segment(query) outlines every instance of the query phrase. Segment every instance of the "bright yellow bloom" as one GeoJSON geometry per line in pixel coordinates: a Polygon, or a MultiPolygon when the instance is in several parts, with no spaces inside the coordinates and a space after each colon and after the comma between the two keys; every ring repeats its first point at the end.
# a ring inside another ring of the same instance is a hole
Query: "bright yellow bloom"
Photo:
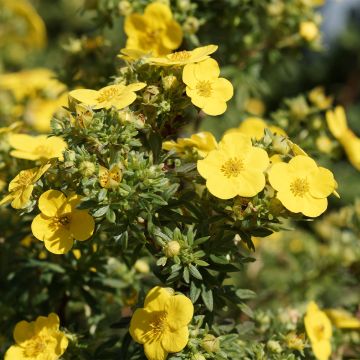
{"type": "Polygon", "coordinates": [[[208,45],[206,46],[200,47],[190,51],[185,50],[176,52],[166,55],[162,57],[152,57],[148,59],[149,63],[165,66],[184,66],[182,65],[197,63],[205,60],[209,58],[209,55],[213,53],[217,50],[218,46],[214,45],[208,45]]]}
{"type": "Polygon", "coordinates": [[[194,310],[193,305],[189,298],[183,295],[175,295],[173,290],[169,288],[162,288],[158,286],[150,290],[145,299],[144,308],[137,309],[134,313],[131,321],[129,330],[132,337],[138,343],[143,344],[146,357],[150,360],[165,360],[168,354],[181,351],[187,345],[189,334],[188,325],[192,319],[194,310]]]}
{"type": "Polygon", "coordinates": [[[59,330],[60,321],[58,316],[54,313],[50,313],[47,317],[40,316],[33,322],[21,321],[16,324],[13,335],[16,345],[11,346],[7,351],[5,355],[5,360],[54,360],[60,358],[67,348],[68,344],[68,340],[65,334],[59,330]]]}
{"type": "Polygon", "coordinates": [[[325,95],[324,87],[320,86],[318,86],[309,92],[309,100],[317,107],[322,110],[329,108],[332,104],[333,100],[333,97],[325,95]]]}
{"type": "Polygon", "coordinates": [[[351,164],[358,170],[360,170],[360,138],[355,135],[352,130],[348,128],[347,120],[344,108],[341,106],[337,106],[334,111],[327,111],[326,116],[327,123],[331,133],[339,142],[342,146],[351,164]]]}
{"type": "Polygon", "coordinates": [[[250,137],[240,133],[231,133],[225,135],[219,144],[219,148],[210,152],[206,158],[197,162],[197,168],[201,176],[206,179],[206,186],[211,194],[222,199],[229,199],[238,195],[245,197],[252,197],[262,191],[265,185],[265,177],[264,172],[269,164],[269,159],[265,150],[253,146],[250,137]]]}
{"type": "Polygon", "coordinates": [[[183,70],[183,82],[187,85],[186,90],[187,95],[191,98],[192,103],[202,109],[207,115],[219,115],[225,112],[227,107],[226,102],[232,98],[233,94],[233,86],[229,81],[223,78],[219,78],[220,70],[217,62],[213,59],[210,58],[196,64],[187,64],[183,70]]]}
{"type": "Polygon", "coordinates": [[[135,92],[144,88],[147,85],[144,83],[134,83],[126,86],[121,84],[110,85],[103,88],[98,91],[89,89],[77,89],[69,92],[69,97],[94,108],[95,109],[100,109],[104,108],[108,109],[114,107],[118,109],[122,109],[130,105],[136,100],[136,96],[135,92]]]}
{"type": "Polygon", "coordinates": [[[62,138],[53,136],[54,137],[48,137],[45,135],[34,136],[23,134],[11,134],[9,137],[9,142],[10,146],[14,148],[10,153],[11,156],[18,158],[30,160],[39,160],[46,161],[54,158],[58,158],[59,160],[63,160],[63,152],[66,148],[66,143],[62,138]]]}
{"type": "Polygon", "coordinates": [[[226,133],[239,132],[245,134],[254,139],[259,140],[263,138],[265,134],[265,129],[269,129],[273,134],[281,135],[287,137],[286,132],[279,127],[272,125],[268,125],[263,119],[255,117],[248,117],[242,121],[238,128],[229,129],[226,133]]]}
{"type": "Polygon", "coordinates": [[[186,149],[190,149],[194,148],[202,158],[203,157],[207,156],[209,152],[217,148],[217,142],[214,136],[210,132],[201,132],[194,134],[189,138],[180,138],[176,141],[165,141],[161,147],[165,150],[174,150],[178,153],[181,154],[185,153],[186,149]]]}
{"type": "Polygon", "coordinates": [[[81,199],[79,195],[74,195],[67,198],[62,192],[55,190],[48,190],[40,196],[38,204],[41,213],[34,218],[31,226],[32,232],[36,238],[45,243],[45,247],[51,252],[55,254],[63,254],[67,252],[72,248],[74,240],[84,241],[90,238],[94,232],[95,224],[94,220],[90,214],[85,210],[81,210],[75,209],[81,199]]]}
{"type": "Polygon", "coordinates": [[[308,156],[298,155],[293,158],[287,163],[276,163],[269,169],[269,181],[271,185],[277,192],[277,197],[281,202],[285,208],[295,213],[301,213],[310,217],[316,217],[323,213],[327,207],[327,198],[335,189],[337,185],[331,171],[322,167],[318,167],[315,161],[308,156]]]}
{"type": "Polygon", "coordinates": [[[355,318],[352,314],[345,310],[341,309],[326,309],[328,310],[324,310],[324,311],[331,321],[337,328],[342,329],[342,328],[347,329],[360,329],[360,319],[356,317],[355,318]]]}
{"type": "Polygon", "coordinates": [[[126,49],[131,49],[143,51],[147,53],[151,53],[155,56],[160,56],[168,54],[180,46],[183,37],[183,33],[181,27],[173,18],[172,12],[168,6],[159,2],[152,2],[145,9],[144,14],[133,13],[126,17],[124,28],[125,32],[128,37],[126,45],[126,49]]]}
{"type": "Polygon", "coordinates": [[[315,302],[310,302],[307,307],[307,312],[304,319],[305,328],[308,336],[311,342],[313,352],[315,356],[318,360],[328,360],[331,354],[331,344],[332,330],[331,323],[329,319],[324,312],[319,309],[315,302]]]}
{"type": "Polygon", "coordinates": [[[109,170],[103,166],[99,166],[99,182],[101,186],[101,187],[109,189],[112,188],[119,186],[120,183],[122,178],[122,172],[119,166],[117,165],[113,165],[109,170]]]}
{"type": "Polygon", "coordinates": [[[51,164],[47,164],[38,168],[34,168],[20,171],[20,172],[10,183],[8,189],[10,193],[6,196],[0,201],[0,206],[9,202],[11,202],[11,206],[16,209],[20,209],[25,208],[28,204],[30,200],[34,187],[34,185],[49,168],[51,164]]]}
{"type": "Polygon", "coordinates": [[[310,42],[314,40],[318,37],[319,33],[319,31],[318,27],[314,22],[310,21],[304,21],[300,23],[299,33],[301,37],[305,39],[306,41],[310,42]]]}

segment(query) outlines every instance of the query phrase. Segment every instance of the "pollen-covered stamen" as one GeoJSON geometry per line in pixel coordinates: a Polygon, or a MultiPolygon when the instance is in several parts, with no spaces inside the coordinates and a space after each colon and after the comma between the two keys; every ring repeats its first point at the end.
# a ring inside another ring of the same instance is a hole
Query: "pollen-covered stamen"
{"type": "Polygon", "coordinates": [[[309,184],[306,178],[296,178],[290,185],[290,189],[294,196],[296,196],[303,197],[309,190],[309,184]]]}
{"type": "Polygon", "coordinates": [[[119,95],[119,90],[114,87],[110,87],[112,88],[103,89],[99,91],[99,95],[96,100],[100,103],[102,102],[106,102],[110,101],[115,98],[119,95]]]}
{"type": "Polygon", "coordinates": [[[150,323],[150,330],[144,335],[149,342],[155,341],[159,340],[166,330],[168,326],[166,320],[167,314],[164,310],[155,314],[154,315],[150,323]]]}
{"type": "Polygon", "coordinates": [[[212,86],[210,81],[206,80],[202,80],[197,83],[196,88],[198,95],[205,97],[210,97],[212,93],[212,86]]]}
{"type": "Polygon", "coordinates": [[[51,158],[53,154],[53,150],[47,146],[42,145],[38,145],[34,150],[33,153],[37,155],[40,155],[40,157],[47,158],[51,158]]]}
{"type": "Polygon", "coordinates": [[[228,160],[221,166],[221,170],[225,176],[229,178],[238,176],[243,169],[244,167],[243,160],[239,158],[235,157],[228,160]]]}
{"type": "Polygon", "coordinates": [[[22,347],[24,348],[24,355],[29,358],[37,358],[37,356],[43,352],[46,348],[46,339],[39,335],[34,337],[27,341],[26,346],[22,347]]]}
{"type": "Polygon", "coordinates": [[[177,61],[186,60],[190,58],[191,57],[191,53],[189,51],[183,50],[185,51],[180,51],[172,53],[173,54],[168,55],[168,58],[171,60],[177,61]]]}

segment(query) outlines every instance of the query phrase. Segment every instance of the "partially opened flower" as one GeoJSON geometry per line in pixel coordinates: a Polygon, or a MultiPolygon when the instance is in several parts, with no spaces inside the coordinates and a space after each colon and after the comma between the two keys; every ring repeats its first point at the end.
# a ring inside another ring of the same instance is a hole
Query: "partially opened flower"
{"type": "Polygon", "coordinates": [[[101,186],[101,187],[109,189],[112,188],[119,186],[120,183],[122,178],[122,172],[119,166],[115,164],[108,169],[102,166],[99,166],[99,182],[101,186]]]}
{"type": "Polygon", "coordinates": [[[51,164],[47,164],[38,168],[34,168],[20,171],[20,172],[10,183],[8,188],[9,194],[4,197],[0,202],[0,206],[7,203],[11,202],[11,206],[16,209],[21,209],[27,206],[31,198],[32,193],[34,188],[34,185],[49,168],[51,164]]]}
{"type": "Polygon", "coordinates": [[[166,360],[168,353],[178,352],[184,349],[187,344],[189,336],[188,325],[192,319],[194,310],[191,300],[185,296],[180,294],[175,294],[173,290],[169,288],[162,288],[158,286],[150,290],[145,299],[144,308],[137,309],[133,314],[130,325],[130,333],[133,339],[137,342],[144,345],[145,356],[150,360],[166,360]]]}
{"type": "Polygon", "coordinates": [[[209,58],[209,55],[213,53],[217,50],[218,46],[214,45],[206,45],[208,46],[199,47],[193,50],[189,51],[185,50],[171,53],[162,57],[150,57],[147,61],[153,64],[165,66],[182,66],[187,64],[196,63],[203,61],[209,58]]]}
{"type": "Polygon", "coordinates": [[[10,153],[11,156],[18,158],[30,160],[38,160],[47,161],[54,158],[58,158],[59,160],[63,160],[63,152],[66,148],[67,144],[62,138],[54,136],[52,137],[48,137],[45,135],[34,136],[23,134],[11,134],[8,139],[10,146],[14,148],[10,153]]]}
{"type": "Polygon", "coordinates": [[[271,185],[277,192],[277,197],[286,208],[292,212],[297,213],[301,213],[310,217],[316,217],[323,213],[327,207],[327,197],[335,190],[337,185],[333,175],[328,169],[322,167],[318,167],[315,161],[308,156],[298,155],[293,158],[287,163],[276,163],[269,169],[269,181],[271,185]]]}
{"type": "Polygon", "coordinates": [[[183,70],[183,80],[186,85],[186,93],[191,99],[192,103],[202,109],[207,115],[219,115],[225,112],[227,107],[226,102],[232,98],[233,94],[233,86],[227,79],[219,78],[220,72],[218,64],[214,59],[209,58],[197,64],[186,64],[183,70]]]}
{"type": "Polygon", "coordinates": [[[210,132],[201,132],[194,134],[189,138],[180,138],[176,141],[165,141],[161,147],[165,150],[175,150],[179,154],[185,153],[187,149],[195,149],[200,156],[203,157],[207,156],[209,152],[217,148],[217,142],[214,136],[210,132]]]}
{"type": "Polygon", "coordinates": [[[134,83],[129,85],[125,85],[119,84],[106,86],[98,91],[89,89],[77,89],[69,92],[69,98],[72,98],[86,105],[90,106],[95,109],[100,109],[104,108],[108,109],[114,107],[117,109],[122,109],[130,105],[136,100],[136,96],[135,92],[145,87],[147,85],[144,83],[134,83]]]}
{"type": "Polygon", "coordinates": [[[55,313],[51,313],[46,317],[40,316],[33,322],[21,321],[16,324],[13,334],[16,345],[12,345],[5,353],[5,360],[55,360],[60,358],[66,350],[68,346],[68,340],[65,334],[59,330],[60,323],[59,318],[55,313]]]}
{"type": "Polygon", "coordinates": [[[46,248],[51,252],[55,254],[63,254],[67,252],[72,248],[74,240],[84,241],[90,238],[94,232],[95,224],[94,220],[90,214],[85,210],[81,210],[75,209],[81,199],[78,195],[74,195],[67,198],[62,192],[55,190],[48,190],[40,196],[38,205],[41,213],[34,218],[31,227],[33,235],[38,239],[44,242],[46,248]]]}
{"type": "Polygon", "coordinates": [[[315,302],[310,302],[307,307],[307,311],[304,320],[305,328],[308,336],[311,342],[312,349],[315,356],[319,360],[328,360],[331,354],[331,344],[332,330],[331,323],[329,319],[325,313],[321,311],[315,302]]]}
{"type": "Polygon", "coordinates": [[[222,199],[229,199],[238,195],[245,197],[252,197],[262,191],[265,185],[265,177],[264,172],[267,168],[269,164],[269,160],[268,155],[265,150],[253,146],[250,137],[239,133],[231,133],[225,135],[219,144],[218,149],[211,151],[204,160],[198,160],[197,167],[200,175],[206,179],[206,186],[211,194],[222,199]]]}
{"type": "Polygon", "coordinates": [[[140,50],[146,52],[150,52],[155,56],[161,56],[169,53],[179,47],[182,41],[183,35],[181,27],[174,19],[170,8],[165,4],[158,2],[153,2],[146,6],[144,14],[137,13],[133,13],[126,17],[124,28],[125,32],[128,37],[126,44],[126,49],[131,49],[140,50]]]}

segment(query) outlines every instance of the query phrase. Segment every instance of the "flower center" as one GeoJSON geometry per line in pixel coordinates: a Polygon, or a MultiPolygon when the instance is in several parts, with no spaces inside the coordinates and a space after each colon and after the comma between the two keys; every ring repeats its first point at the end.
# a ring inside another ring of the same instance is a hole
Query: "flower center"
{"type": "Polygon", "coordinates": [[[38,335],[39,336],[34,336],[33,338],[26,342],[26,344],[24,347],[24,355],[29,358],[36,358],[39,354],[43,353],[46,348],[46,341],[43,337],[38,335]]]}
{"type": "Polygon", "coordinates": [[[96,100],[100,103],[104,102],[108,102],[112,100],[119,95],[118,89],[117,89],[113,87],[112,88],[104,89],[99,91],[99,95],[96,100]]]}
{"type": "Polygon", "coordinates": [[[164,310],[160,312],[155,314],[152,319],[150,323],[150,330],[145,335],[151,343],[153,341],[158,341],[166,330],[167,326],[166,320],[167,314],[164,310]]]}
{"type": "Polygon", "coordinates": [[[180,61],[182,60],[186,60],[190,58],[191,57],[191,53],[188,51],[187,51],[183,50],[185,51],[181,51],[175,52],[173,53],[168,56],[170,60],[180,61]]]}
{"type": "Polygon", "coordinates": [[[34,154],[39,155],[43,158],[51,158],[53,156],[53,152],[51,148],[48,147],[50,146],[42,145],[38,145],[34,150],[34,154]]]}
{"type": "Polygon", "coordinates": [[[207,80],[202,80],[198,82],[196,86],[197,93],[201,96],[206,97],[210,97],[212,92],[212,89],[211,82],[207,80]]]}
{"type": "Polygon", "coordinates": [[[294,196],[296,196],[303,197],[309,190],[309,184],[306,178],[296,178],[290,185],[290,189],[294,196]]]}
{"type": "Polygon", "coordinates": [[[65,215],[63,215],[59,217],[54,217],[52,221],[52,227],[54,231],[60,227],[67,227],[69,226],[71,222],[71,218],[69,214],[65,215]]]}
{"type": "Polygon", "coordinates": [[[221,167],[221,170],[223,173],[227,178],[234,177],[238,176],[240,173],[244,168],[243,160],[236,157],[232,158],[231,158],[224,163],[221,167]]]}

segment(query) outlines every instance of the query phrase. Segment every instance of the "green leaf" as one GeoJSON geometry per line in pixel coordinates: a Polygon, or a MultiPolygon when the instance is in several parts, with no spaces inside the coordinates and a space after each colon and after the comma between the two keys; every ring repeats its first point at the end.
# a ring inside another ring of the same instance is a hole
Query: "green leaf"
{"type": "Polygon", "coordinates": [[[201,273],[199,271],[194,265],[190,264],[189,265],[188,264],[189,268],[189,269],[192,276],[200,280],[202,280],[203,279],[201,273]]]}
{"type": "Polygon", "coordinates": [[[204,286],[206,285],[202,285],[201,297],[206,307],[209,311],[213,311],[213,294],[211,289],[208,289],[204,286]]]}
{"type": "Polygon", "coordinates": [[[239,298],[243,300],[246,299],[251,299],[256,297],[256,293],[248,289],[237,289],[235,293],[239,298]]]}
{"type": "Polygon", "coordinates": [[[94,218],[95,217],[103,217],[101,216],[105,215],[109,208],[109,205],[107,205],[98,209],[92,214],[94,218]]]}
{"type": "Polygon", "coordinates": [[[110,207],[106,213],[106,219],[111,223],[115,223],[116,221],[116,215],[114,211],[113,211],[110,207]]]}
{"type": "Polygon", "coordinates": [[[201,293],[201,289],[197,287],[195,282],[193,281],[192,280],[190,287],[190,298],[193,303],[195,303],[199,297],[201,293]]]}
{"type": "Polygon", "coordinates": [[[190,279],[190,276],[188,267],[185,267],[183,271],[183,278],[186,283],[189,283],[190,279]]]}

